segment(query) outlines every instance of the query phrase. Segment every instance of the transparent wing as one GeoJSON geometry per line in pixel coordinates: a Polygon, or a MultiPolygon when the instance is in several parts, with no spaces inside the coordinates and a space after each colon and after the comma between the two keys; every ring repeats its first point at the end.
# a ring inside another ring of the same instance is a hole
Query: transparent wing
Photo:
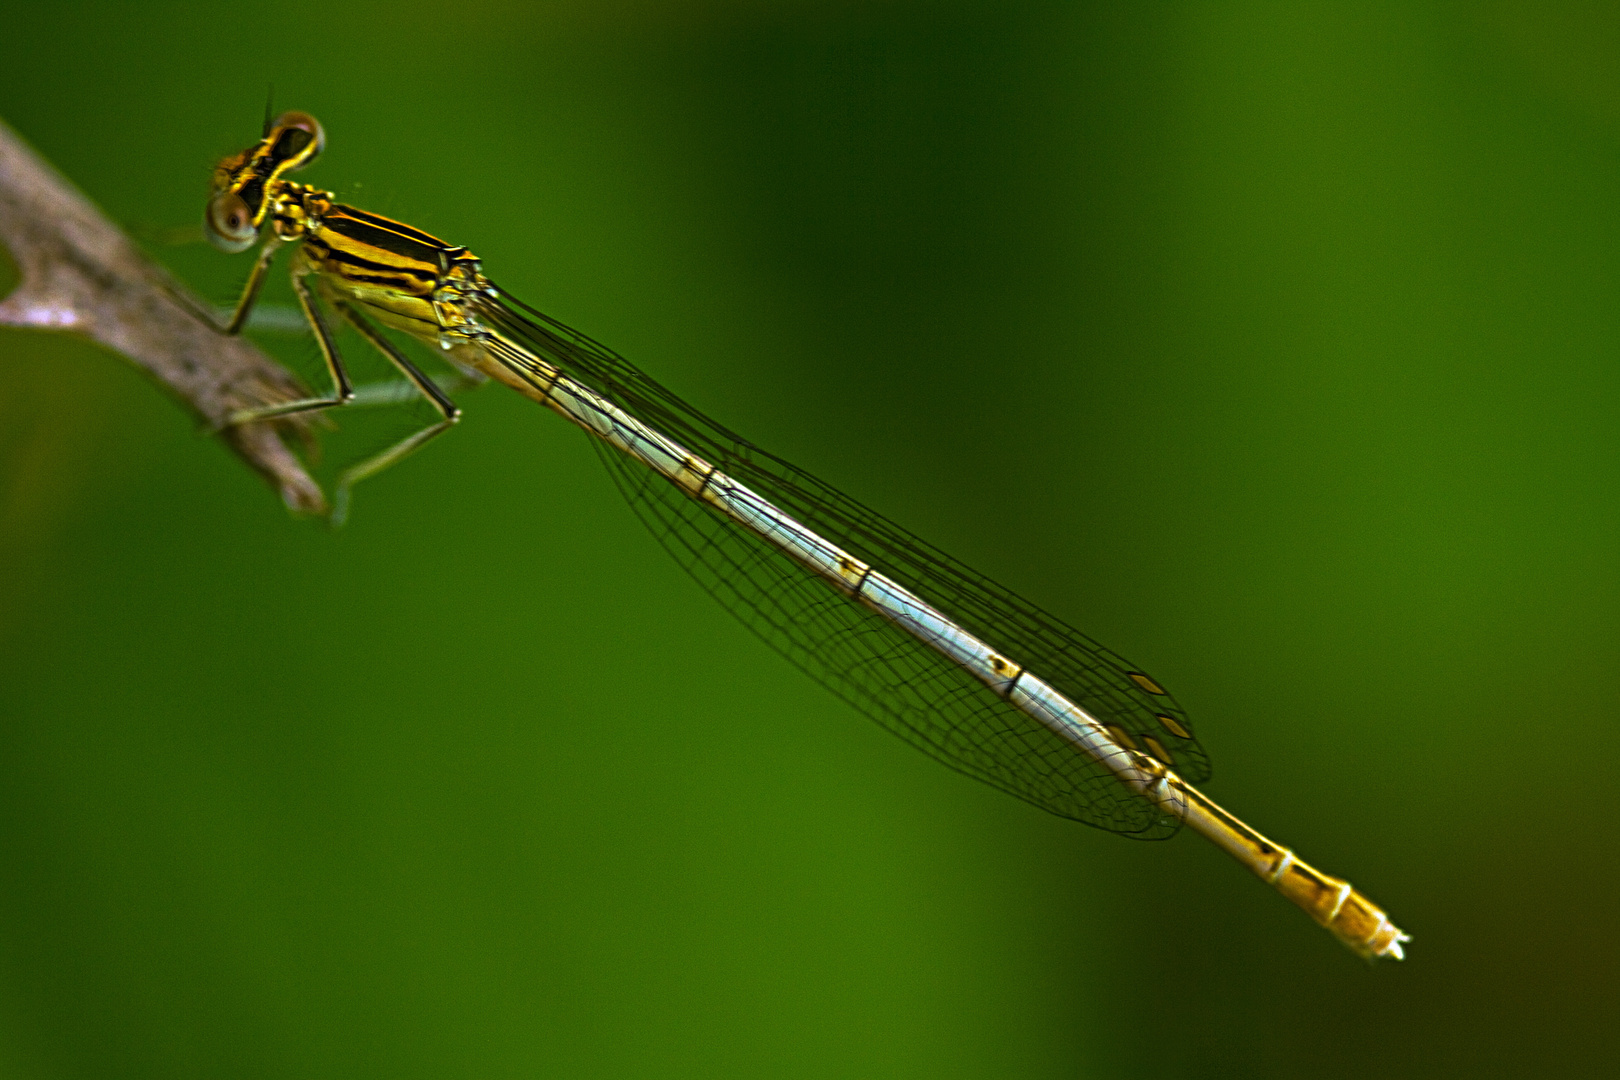
{"type": "MultiPolygon", "coordinates": [[[[677,562],[761,639],[897,736],[955,769],[1059,815],[1122,834],[1157,839],[1174,833],[1178,821],[1128,791],[1115,777],[954,663],[841,593],[761,538],[599,440],[597,449],[630,505],[677,562]]],[[[479,318],[771,502],[804,525],[928,601],[961,626],[1114,728],[1116,736],[1162,759],[1195,784],[1209,778],[1209,761],[1181,707],[1157,683],[1117,654],[822,481],[730,432],[679,399],[611,350],[504,294],[479,301],[479,318]]]]}

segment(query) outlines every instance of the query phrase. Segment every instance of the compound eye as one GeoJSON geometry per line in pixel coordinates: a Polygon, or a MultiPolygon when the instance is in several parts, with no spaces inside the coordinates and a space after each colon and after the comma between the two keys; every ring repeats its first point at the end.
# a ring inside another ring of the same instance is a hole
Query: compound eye
{"type": "Polygon", "coordinates": [[[274,122],[272,128],[275,138],[271,153],[273,157],[285,171],[294,171],[307,165],[324,150],[324,132],[318,121],[311,115],[300,111],[291,111],[281,114],[274,122]]]}
{"type": "Polygon", "coordinates": [[[238,253],[251,247],[257,239],[257,232],[252,216],[243,200],[235,193],[226,191],[216,196],[208,204],[204,223],[206,236],[217,249],[229,253],[238,253]]]}

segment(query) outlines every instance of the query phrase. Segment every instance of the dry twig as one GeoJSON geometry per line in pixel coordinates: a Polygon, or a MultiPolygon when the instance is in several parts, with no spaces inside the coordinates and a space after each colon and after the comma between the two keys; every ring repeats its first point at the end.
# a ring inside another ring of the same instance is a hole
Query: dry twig
{"type": "Polygon", "coordinates": [[[232,412],[308,395],[298,379],[243,338],[226,336],[215,329],[204,305],[137,249],[127,236],[5,124],[0,121],[0,242],[10,251],[20,271],[20,286],[0,302],[0,326],[80,334],[129,359],[189,407],[207,429],[220,429],[220,438],[278,490],[288,507],[297,513],[324,513],[326,497],[280,436],[307,432],[302,418],[232,427],[222,426],[232,412]]]}

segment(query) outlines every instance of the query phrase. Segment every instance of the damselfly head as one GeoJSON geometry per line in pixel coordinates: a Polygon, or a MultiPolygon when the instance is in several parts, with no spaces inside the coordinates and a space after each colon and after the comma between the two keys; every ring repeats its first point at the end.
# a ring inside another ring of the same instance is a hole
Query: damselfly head
{"type": "Polygon", "coordinates": [[[280,175],[305,167],[324,149],[324,132],[317,120],[305,112],[288,111],[276,118],[263,138],[255,146],[222,160],[214,169],[213,194],[205,211],[204,232],[215,247],[229,253],[244,251],[254,245],[265,216],[275,197],[280,175]]]}

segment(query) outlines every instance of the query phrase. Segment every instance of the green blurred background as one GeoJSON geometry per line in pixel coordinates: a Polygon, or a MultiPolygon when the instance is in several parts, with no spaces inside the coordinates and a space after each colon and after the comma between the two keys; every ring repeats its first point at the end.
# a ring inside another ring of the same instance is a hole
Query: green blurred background
{"type": "MultiPolygon", "coordinates": [[[[1597,1076],[1615,1062],[1620,477],[1620,9],[1609,3],[859,4],[649,0],[637,3],[15,5],[0,43],[0,114],[180,275],[222,304],[242,285],[248,260],[170,241],[199,219],[211,161],[256,139],[266,91],[325,122],[328,153],[304,178],[475,250],[507,288],[618,348],[688,399],[1084,628],[1174,687],[1216,758],[1214,798],[1384,904],[1416,938],[1408,963],[1370,970],[1198,837],[1142,845],[1056,819],[947,771],[889,737],[761,646],[679,573],[621,502],[581,435],[499,387],[468,394],[460,430],[362,490],[344,532],[289,518],[271,492],[120,359],[67,337],[0,331],[0,1075],[27,1078],[1597,1076]]],[[[326,443],[325,476],[410,423],[384,414],[344,419],[326,443]]],[[[308,338],[265,338],[289,366],[319,370],[308,338]]]]}

